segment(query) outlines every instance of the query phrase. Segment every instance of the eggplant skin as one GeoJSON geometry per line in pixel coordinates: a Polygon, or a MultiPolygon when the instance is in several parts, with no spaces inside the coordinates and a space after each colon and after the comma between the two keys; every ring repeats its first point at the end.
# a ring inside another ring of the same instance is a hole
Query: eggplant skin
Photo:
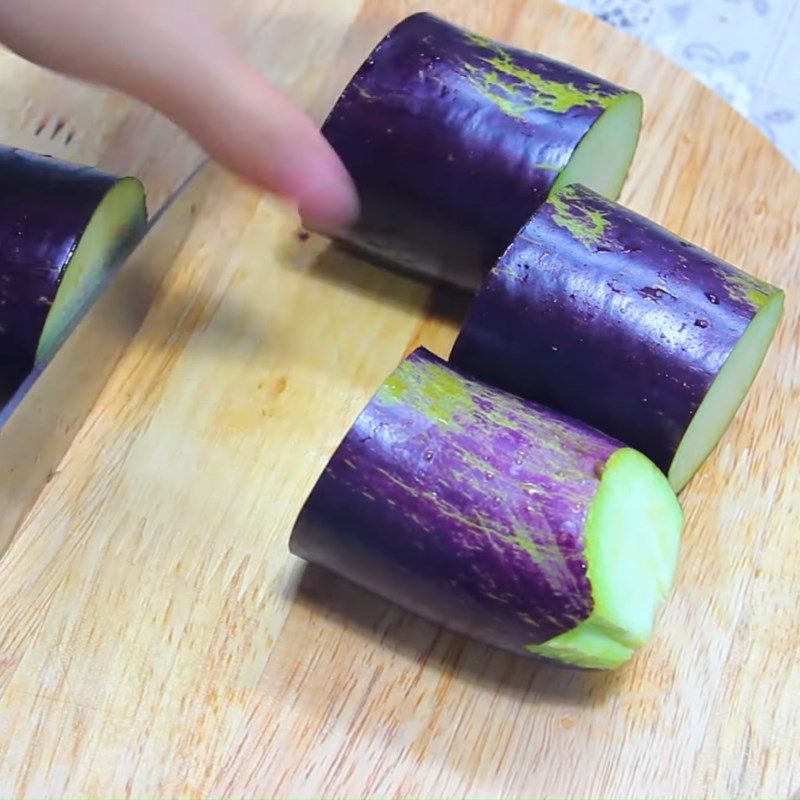
{"type": "Polygon", "coordinates": [[[67,266],[99,203],[119,179],[92,168],[78,165],[12,148],[0,147],[0,324],[0,383],[10,387],[20,382],[32,369],[41,333],[67,266]]]}
{"type": "Polygon", "coordinates": [[[298,517],[289,544],[292,553],[335,572],[416,614],[486,643],[530,657],[526,646],[541,643],[576,626],[592,613],[593,603],[584,551],[583,528],[606,461],[622,446],[608,437],[556,413],[475,381],[421,347],[404,360],[365,408],[329,462],[298,517]]]}
{"type": "Polygon", "coordinates": [[[534,214],[490,273],[474,303],[451,353],[451,362],[486,381],[580,419],[639,450],[667,472],[684,433],[717,374],[757,312],[778,291],[628,209],[581,186],[573,185],[563,188],[534,214]]]}
{"type": "Polygon", "coordinates": [[[354,179],[361,201],[361,217],[349,230],[326,232],[364,253],[403,270],[441,276],[444,282],[476,286],[533,211],[542,203],[582,138],[612,102],[628,91],[568,65],[486,39],[422,11],[401,21],[376,47],[345,88],[321,129],[354,179]]]}

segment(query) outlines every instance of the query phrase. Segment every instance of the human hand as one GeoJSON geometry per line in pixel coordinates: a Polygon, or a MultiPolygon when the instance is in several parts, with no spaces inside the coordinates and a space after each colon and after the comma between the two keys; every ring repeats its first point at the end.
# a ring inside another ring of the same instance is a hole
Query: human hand
{"type": "Polygon", "coordinates": [[[215,160],[250,181],[298,204],[301,215],[311,226],[333,229],[354,219],[359,206],[353,183],[339,159],[310,119],[239,54],[206,3],[195,0],[1,0],[0,5],[0,40],[20,55],[49,69],[124,92],[147,103],[187,131],[215,160]]]}

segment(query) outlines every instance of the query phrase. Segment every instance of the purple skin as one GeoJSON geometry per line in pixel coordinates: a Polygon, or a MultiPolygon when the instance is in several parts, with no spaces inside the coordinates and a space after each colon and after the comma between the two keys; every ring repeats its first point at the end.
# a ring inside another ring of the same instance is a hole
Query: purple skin
{"type": "Polygon", "coordinates": [[[542,403],[592,425],[645,454],[666,472],[693,416],[717,374],[753,317],[776,290],[625,208],[575,184],[560,191],[532,217],[490,273],[452,350],[451,361],[467,372],[504,389],[542,403]]]}
{"type": "Polygon", "coordinates": [[[45,322],[68,263],[99,203],[118,179],[93,169],[3,146],[0,150],[0,196],[4,205],[0,214],[0,389],[13,390],[31,370],[45,322]]]}
{"type": "Polygon", "coordinates": [[[470,379],[421,347],[401,364],[366,407],[333,456],[301,512],[289,543],[295,555],[327,568],[429,620],[492,645],[528,656],[525,645],[538,644],[577,626],[592,613],[593,601],[586,569],[582,531],[606,461],[621,445],[604,435],[559,414],[470,379]]]}
{"type": "Polygon", "coordinates": [[[377,46],[349,83],[321,129],[352,175],[361,198],[362,216],[346,231],[328,232],[348,245],[401,271],[441,276],[443,282],[470,288],[477,285],[530,215],[542,203],[582,138],[611,102],[627,91],[565,64],[482,38],[426,13],[416,13],[398,24],[377,46]]]}

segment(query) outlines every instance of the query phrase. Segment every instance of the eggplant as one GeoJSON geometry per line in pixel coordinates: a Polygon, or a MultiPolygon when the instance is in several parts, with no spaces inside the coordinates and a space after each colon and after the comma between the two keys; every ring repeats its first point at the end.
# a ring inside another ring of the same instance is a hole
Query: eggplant
{"type": "Polygon", "coordinates": [[[423,12],[404,19],[378,44],[347,85],[322,126],[322,132],[352,175],[362,203],[358,221],[345,230],[323,231],[350,248],[397,269],[474,291],[519,229],[555,186],[578,181],[614,198],[618,196],[638,142],[642,115],[642,97],[593,75],[541,55],[506,46],[423,12]]]}
{"type": "Polygon", "coordinates": [[[290,538],[291,553],[326,568],[431,621],[508,651],[584,668],[613,669],[626,661],[649,639],[656,613],[673,584],[683,523],[682,510],[663,473],[644,456],[580,422],[475,380],[421,347],[403,361],[367,405],[332,456],[298,516],[290,538]]]}
{"type": "Polygon", "coordinates": [[[98,284],[115,258],[139,236],[146,223],[145,191],[140,181],[132,177],[121,178],[96,169],[8,147],[0,147],[0,363],[0,384],[6,392],[15,390],[38,362],[47,357],[85,298],[98,284]]]}
{"type": "Polygon", "coordinates": [[[713,450],[747,394],[775,334],[783,310],[784,292],[738,269],[628,209],[578,184],[558,190],[529,220],[490,273],[469,312],[451,353],[451,363],[501,388],[552,407],[601,430],[646,455],[666,473],[675,491],[682,489],[713,450]]]}

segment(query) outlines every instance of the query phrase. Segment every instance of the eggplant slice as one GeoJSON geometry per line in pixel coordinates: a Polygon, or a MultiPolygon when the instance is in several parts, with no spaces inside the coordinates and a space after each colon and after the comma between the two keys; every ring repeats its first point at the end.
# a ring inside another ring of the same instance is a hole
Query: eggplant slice
{"type": "Polygon", "coordinates": [[[642,115],[642,97],[569,65],[487,39],[426,13],[416,13],[398,24],[376,47],[346,87],[321,129],[354,178],[361,201],[361,217],[350,229],[324,232],[388,266],[474,291],[522,225],[554,188],[566,182],[581,182],[610,197],[618,197],[638,142],[642,115]]]}
{"type": "Polygon", "coordinates": [[[355,422],[324,471],[299,516],[290,540],[291,551],[443,626],[515,653],[586,668],[613,669],[628,660],[649,638],[657,611],[672,587],[684,516],[664,475],[644,456],[583,424],[474,380],[420,347],[400,364],[355,422]]]}
{"type": "Polygon", "coordinates": [[[450,361],[481,379],[582,420],[642,452],[667,473],[674,488],[679,492],[704,462],[726,430],[752,384],[773,339],[783,311],[784,292],[736,268],[635,213],[585,187],[573,185],[556,192],[530,219],[486,279],[454,346],[450,361]]]}
{"type": "Polygon", "coordinates": [[[37,363],[48,356],[86,297],[103,279],[120,254],[139,237],[146,223],[145,191],[140,181],[131,177],[120,178],[98,170],[11,148],[0,148],[0,201],[4,210],[0,217],[0,383],[6,391],[13,391],[37,363]]]}

